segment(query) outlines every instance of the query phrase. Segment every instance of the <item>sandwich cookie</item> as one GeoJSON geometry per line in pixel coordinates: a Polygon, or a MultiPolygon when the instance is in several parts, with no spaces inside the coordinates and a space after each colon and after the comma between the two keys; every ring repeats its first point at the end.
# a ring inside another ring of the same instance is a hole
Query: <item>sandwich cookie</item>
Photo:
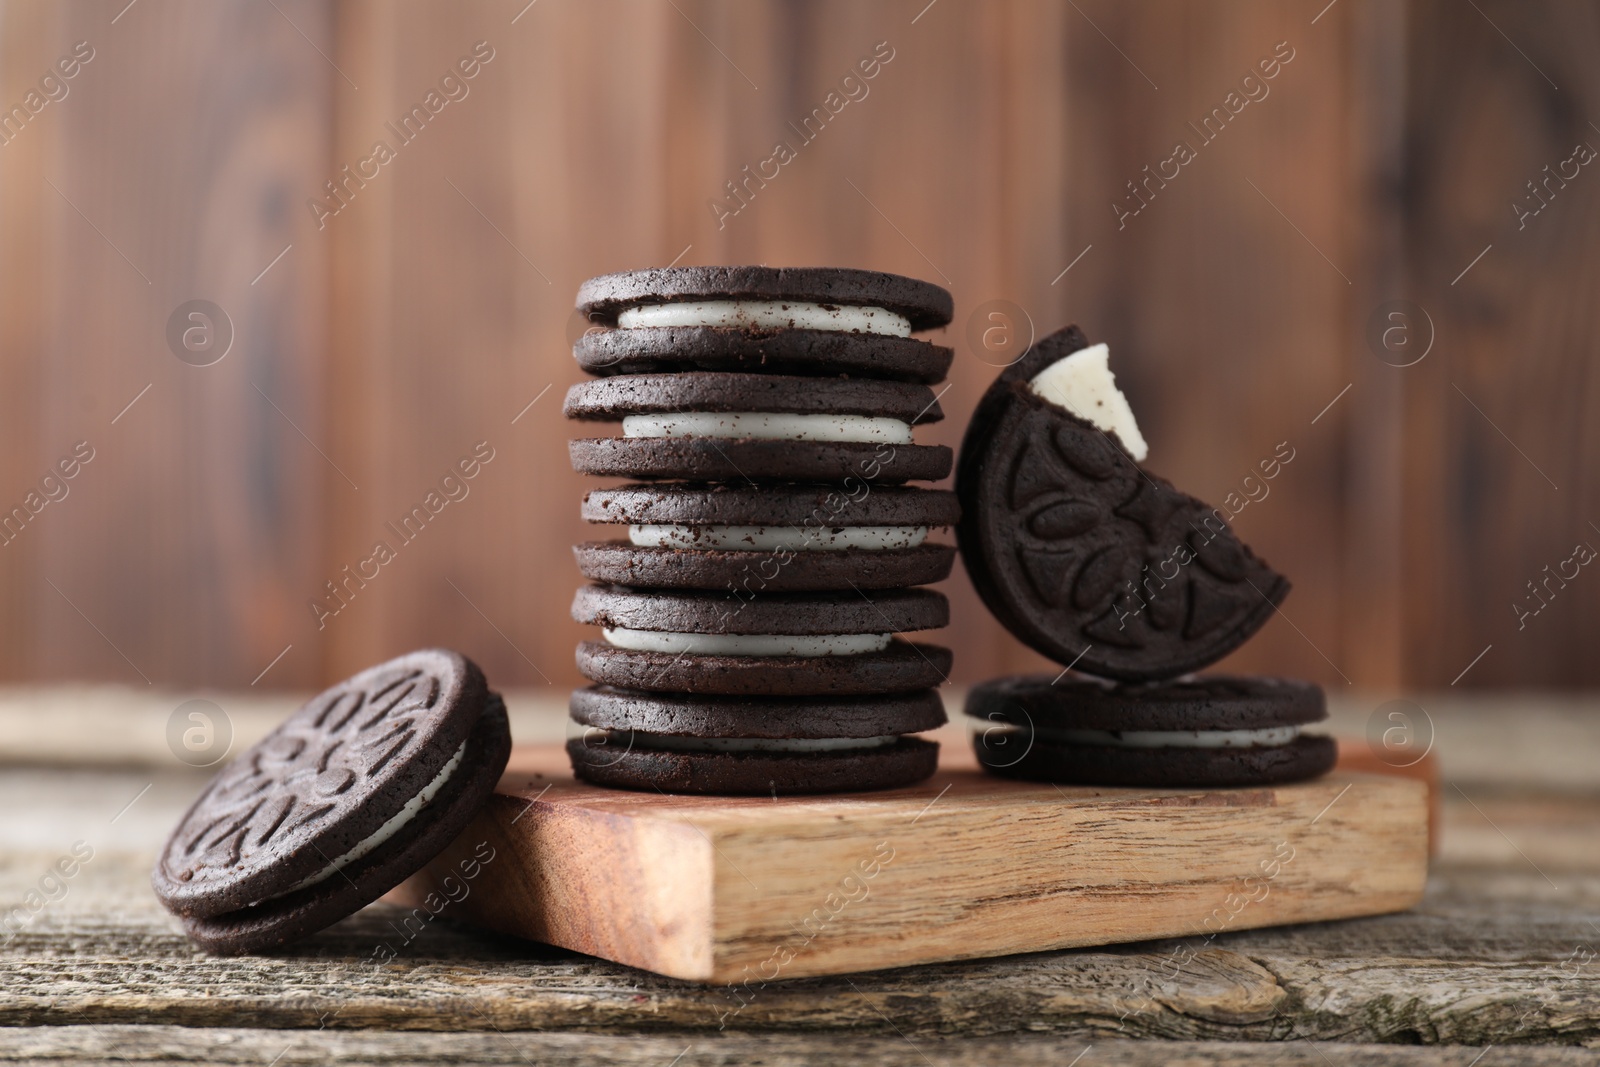
{"type": "Polygon", "coordinates": [[[1313,778],[1333,768],[1337,753],[1333,738],[1301,732],[1304,726],[1327,718],[1323,691],[1313,684],[1272,678],[1207,676],[1134,687],[1069,676],[1055,682],[1047,675],[1001,678],[972,688],[966,706],[977,756],[987,770],[1006,777],[1062,783],[1162,787],[1216,787],[1270,784],[1313,778]]]}
{"type": "Polygon", "coordinates": [[[911,428],[943,418],[934,393],[926,386],[900,382],[704,372],[618,376],[581,383],[569,390],[563,412],[568,418],[622,423],[622,436],[572,440],[568,448],[574,471],[603,476],[704,480],[761,479],[841,482],[850,477],[878,482],[942,479],[950,473],[952,454],[947,446],[916,446],[911,428]]]}
{"type": "Polygon", "coordinates": [[[897,486],[875,487],[859,482],[842,486],[776,485],[772,486],[634,485],[590,492],[583,501],[582,517],[591,523],[627,526],[628,540],[586,542],[573,548],[581,572],[595,582],[644,587],[719,590],[746,596],[765,593],[883,589],[937,582],[949,575],[956,549],[926,540],[933,530],[954,524],[960,513],[955,493],[897,486]]]}
{"type": "Polygon", "coordinates": [[[840,593],[774,594],[751,598],[718,593],[683,591],[668,592],[595,585],[579,589],[571,608],[574,620],[602,627],[604,642],[583,642],[576,653],[579,671],[592,681],[613,687],[684,693],[779,697],[900,692],[935,687],[948,677],[949,651],[896,640],[896,634],[943,627],[948,623],[948,602],[942,594],[922,588],[840,593]]]}
{"type": "Polygon", "coordinates": [[[475,665],[457,653],[437,649],[415,652],[369,669],[320,694],[216,775],[167,840],[151,877],[155,893],[202,949],[219,954],[240,954],[273,948],[327,927],[382,896],[442,851],[487,801],[508,760],[511,739],[504,704],[475,665]]]}
{"type": "Polygon", "coordinates": [[[938,694],[930,690],[891,696],[765,700],[757,698],[668,695],[597,686],[574,692],[569,705],[572,720],[586,729],[567,743],[577,777],[602,785],[667,792],[776,795],[873,790],[911,785],[932,775],[937,763],[938,744],[906,735],[937,728],[947,720],[938,694]]]}
{"type": "Polygon", "coordinates": [[[1043,339],[1000,375],[981,400],[962,445],[955,484],[963,512],[957,535],[966,568],[986,605],[1013,634],[1044,655],[1088,673],[1126,681],[1148,681],[1174,677],[1206,666],[1232,651],[1264,624],[1287,594],[1290,584],[1240,542],[1219,512],[1140,467],[1146,449],[1130,410],[1107,369],[1105,345],[1090,346],[1075,326],[1043,339]]]}
{"type": "Polygon", "coordinates": [[[590,329],[574,346],[574,356],[586,372],[599,375],[709,370],[808,375],[849,375],[929,383],[942,379],[954,357],[951,349],[910,338],[913,332],[947,325],[954,309],[949,293],[936,285],[892,274],[841,268],[671,267],[607,275],[584,282],[578,293],[578,308],[598,329],[590,329]]]}

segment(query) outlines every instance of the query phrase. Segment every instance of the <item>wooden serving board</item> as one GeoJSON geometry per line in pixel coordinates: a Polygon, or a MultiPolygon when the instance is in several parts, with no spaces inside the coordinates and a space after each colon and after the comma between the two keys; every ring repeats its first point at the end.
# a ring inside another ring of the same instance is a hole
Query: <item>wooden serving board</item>
{"type": "Polygon", "coordinates": [[[918,787],[879,793],[790,799],[669,796],[598,788],[575,782],[560,746],[519,746],[492,802],[454,845],[391,897],[413,907],[678,978],[755,987],[777,979],[1164,937],[1198,936],[1264,926],[1406,910],[1422,896],[1428,861],[1428,786],[1414,778],[1337,771],[1317,781],[1262,788],[1158,790],[1059,786],[1005,781],[979,772],[968,748],[945,744],[939,773],[918,787]]]}

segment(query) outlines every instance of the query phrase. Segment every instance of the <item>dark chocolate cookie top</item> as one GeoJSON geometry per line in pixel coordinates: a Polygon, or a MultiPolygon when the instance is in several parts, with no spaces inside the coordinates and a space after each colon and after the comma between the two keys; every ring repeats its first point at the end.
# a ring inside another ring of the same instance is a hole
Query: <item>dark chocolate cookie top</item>
{"type": "Polygon", "coordinates": [[[801,485],[745,486],[697,485],[631,485],[591,491],[583,498],[582,517],[589,522],[639,524],[786,526],[826,529],[851,526],[948,526],[961,515],[955,492],[898,486],[871,485],[859,479],[855,486],[801,485]]]}
{"type": "Polygon", "coordinates": [[[1045,728],[1120,731],[1181,731],[1250,730],[1315,722],[1327,717],[1323,691],[1314,684],[1286,679],[1222,675],[1202,676],[1147,685],[1114,684],[1088,678],[1042,674],[999,678],[976,685],[967,696],[966,715],[998,723],[1045,728]]]}
{"type": "Polygon", "coordinates": [[[800,697],[781,700],[726,696],[655,693],[595,686],[573,692],[569,704],[572,719],[581,725],[598,728],[703,737],[792,739],[876,737],[935,729],[947,722],[942,702],[935,689],[880,696],[800,697]]]}
{"type": "Polygon", "coordinates": [[[924,588],[766,595],[754,599],[725,593],[686,590],[658,591],[595,585],[579,588],[570,609],[574,621],[611,628],[703,634],[756,635],[821,635],[898,633],[941,628],[949,623],[948,601],[943,594],[924,588]]]}
{"type": "Polygon", "coordinates": [[[661,267],[617,273],[589,279],[579,289],[576,306],[593,322],[615,324],[618,313],[632,306],[698,300],[735,300],[792,301],[821,304],[880,307],[907,317],[915,331],[948,325],[953,313],[953,301],[948,291],[931,283],[889,273],[847,268],[782,268],[755,266],[715,267],[661,267]]]}
{"type": "Polygon", "coordinates": [[[987,390],[970,424],[958,459],[956,485],[963,516],[957,532],[963,560],[985,604],[1015,636],[1050,658],[1085,672],[1126,681],[1153,681],[1198,670],[1232,651],[1265,623],[1288,592],[1289,584],[1239,540],[1218,511],[1137,465],[1108,433],[1033,393],[1027,384],[1035,374],[1088,343],[1075,326],[1041,340],[987,390]]]}
{"type": "Polygon", "coordinates": [[[592,375],[652,374],[699,371],[761,373],[819,377],[836,376],[932,383],[943,380],[954,358],[953,349],[916,338],[814,329],[763,330],[713,326],[655,326],[627,329],[594,327],[575,341],[572,352],[581,369],[592,375]]]}
{"type": "Polygon", "coordinates": [[[240,908],[288,890],[320,872],[379,830],[440,775],[464,743],[490,697],[482,671],[458,653],[435,649],[411,653],[362,672],[317,695],[270,734],[221,770],[170,835],[151,880],[164,904],[183,915],[206,917],[240,908]]]}
{"type": "Polygon", "coordinates": [[[632,414],[696,412],[757,412],[885,417],[908,423],[930,423],[944,418],[934,391],[925,385],[876,380],[709,372],[617,376],[578,383],[570,388],[562,411],[567,418],[614,422],[632,414]]]}
{"type": "Polygon", "coordinates": [[[580,543],[572,548],[582,576],[598,583],[662,589],[702,589],[750,595],[783,592],[807,592],[856,589],[868,590],[927,585],[947,579],[952,569],[955,547],[930,542],[913,547],[870,550],[858,548],[777,553],[755,548],[707,548],[645,547],[618,540],[580,543]]]}

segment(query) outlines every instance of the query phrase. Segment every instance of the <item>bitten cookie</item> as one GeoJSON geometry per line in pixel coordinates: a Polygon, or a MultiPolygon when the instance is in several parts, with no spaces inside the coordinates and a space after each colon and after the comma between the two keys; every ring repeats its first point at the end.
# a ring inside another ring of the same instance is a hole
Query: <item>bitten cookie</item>
{"type": "Polygon", "coordinates": [[[162,904],[180,917],[186,933],[208,952],[235,954],[271,949],[329,926],[385,894],[443,850],[487,801],[509,758],[510,734],[504,705],[475,665],[457,653],[437,649],[414,652],[369,669],[321,693],[216,775],[167,840],[151,877],[162,904]]]}
{"type": "Polygon", "coordinates": [[[1004,678],[980,684],[970,692],[966,708],[979,761],[990,772],[1009,777],[1062,783],[1159,787],[1224,787],[1286,782],[1316,777],[1333,768],[1337,753],[1332,738],[1302,733],[1302,727],[1326,718],[1323,690],[1309,683],[1261,677],[1209,676],[1150,685],[1120,685],[1089,679],[1040,675],[1004,678]]]}
{"type": "Polygon", "coordinates": [[[962,443],[955,484],[963,514],[956,534],[966,568],[986,605],[1013,634],[1046,656],[1089,673],[1130,682],[1173,678],[1213,663],[1240,645],[1269,619],[1290,584],[1242,544],[1219,512],[1140,467],[1145,449],[1131,414],[1105,369],[1105,346],[1089,347],[1082,333],[1071,326],[1040,341],[1001,374],[982,399],[962,443]],[[1065,400],[1096,421],[1073,414],[1065,400]]]}
{"type": "Polygon", "coordinates": [[[946,721],[938,693],[927,690],[902,695],[847,698],[766,699],[656,694],[599,686],[573,692],[570,705],[572,719],[587,729],[567,745],[577,776],[599,784],[672,793],[795,794],[884,789],[912,784],[934,773],[938,744],[903,735],[937,728],[946,721]]]}

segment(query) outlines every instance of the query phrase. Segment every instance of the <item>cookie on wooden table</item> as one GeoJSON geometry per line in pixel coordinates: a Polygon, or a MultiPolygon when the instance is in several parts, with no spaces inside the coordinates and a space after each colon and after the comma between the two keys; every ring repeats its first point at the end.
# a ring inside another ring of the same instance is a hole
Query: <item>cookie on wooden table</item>
{"type": "Polygon", "coordinates": [[[362,672],[320,694],[216,775],[167,840],[151,877],[162,904],[179,916],[186,933],[208,952],[235,954],[271,949],[327,927],[379,898],[442,851],[487,801],[509,758],[510,736],[505,706],[475,664],[455,652],[433,649],[414,652],[362,672]]]}

